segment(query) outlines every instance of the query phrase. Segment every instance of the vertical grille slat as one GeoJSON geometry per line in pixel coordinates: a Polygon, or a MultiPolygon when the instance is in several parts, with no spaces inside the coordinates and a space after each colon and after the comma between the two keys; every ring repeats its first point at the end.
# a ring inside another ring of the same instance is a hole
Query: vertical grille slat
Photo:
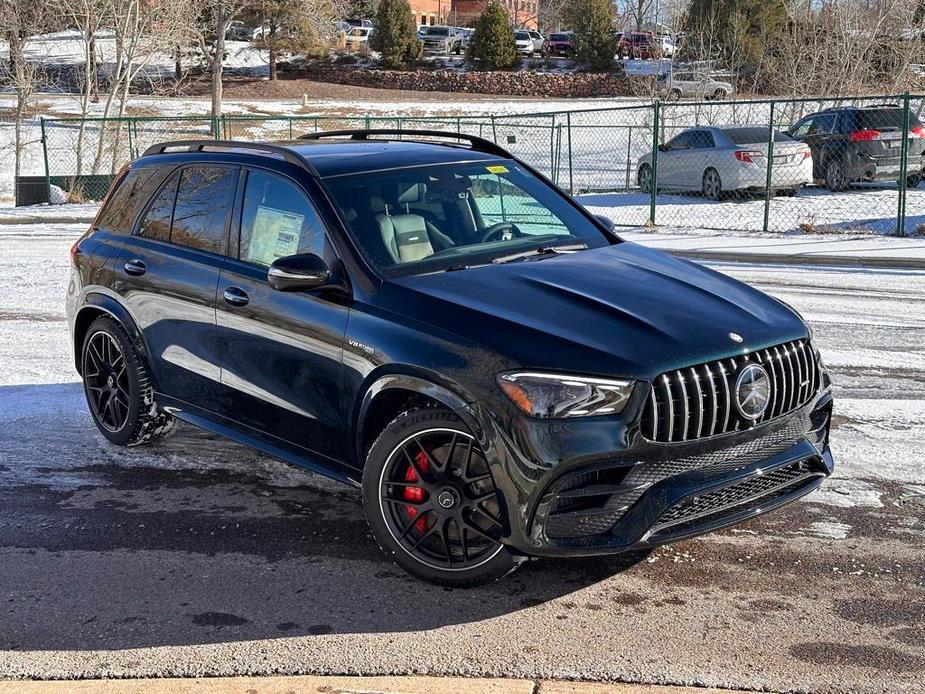
{"type": "Polygon", "coordinates": [[[704,364],[705,373],[710,385],[712,399],[711,402],[711,421],[708,436],[714,435],[716,428],[717,411],[719,407],[718,393],[713,374],[710,369],[708,364],[704,364]]]}
{"type": "Polygon", "coordinates": [[[694,387],[693,404],[697,423],[694,432],[694,438],[701,438],[702,434],[704,409],[703,394],[699,378],[695,369],[692,366],[689,370],[694,387]]]}
{"type": "Polygon", "coordinates": [[[690,413],[688,398],[688,393],[683,373],[679,370],[675,372],[676,376],[676,380],[680,386],[681,394],[682,415],[681,420],[681,441],[687,440],[688,436],[690,413]]]}
{"type": "Polygon", "coordinates": [[[681,442],[738,431],[757,426],[802,407],[812,398],[821,385],[820,367],[814,349],[808,340],[801,339],[748,353],[666,372],[655,379],[644,407],[641,431],[649,440],[665,443],[681,442]],[[757,420],[748,420],[741,415],[734,404],[736,376],[747,363],[757,363],[765,369],[770,381],[767,408],[757,420]]]}

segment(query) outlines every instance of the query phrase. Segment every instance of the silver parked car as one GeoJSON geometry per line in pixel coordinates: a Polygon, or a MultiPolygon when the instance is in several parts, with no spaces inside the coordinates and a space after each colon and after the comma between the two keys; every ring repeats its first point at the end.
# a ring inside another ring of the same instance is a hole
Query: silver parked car
{"type": "Polygon", "coordinates": [[[725,99],[734,93],[735,89],[731,83],[717,79],[707,74],[699,74],[691,72],[669,72],[658,77],[656,83],[656,90],[659,95],[670,100],[677,100],[683,97],[718,100],[725,99]]]}
{"type": "MultiPolygon", "coordinates": [[[[719,200],[731,191],[762,190],[766,187],[769,130],[767,126],[734,126],[725,126],[692,128],[683,131],[666,143],[658,147],[657,170],[658,191],[699,191],[712,200],[719,200]]],[[[792,194],[801,186],[812,183],[813,167],[811,152],[806,144],[796,141],[783,132],[774,133],[771,189],[782,194],[792,194]]],[[[651,193],[653,177],[653,163],[652,152],[648,152],[637,162],[637,180],[642,192],[651,193]]]]}

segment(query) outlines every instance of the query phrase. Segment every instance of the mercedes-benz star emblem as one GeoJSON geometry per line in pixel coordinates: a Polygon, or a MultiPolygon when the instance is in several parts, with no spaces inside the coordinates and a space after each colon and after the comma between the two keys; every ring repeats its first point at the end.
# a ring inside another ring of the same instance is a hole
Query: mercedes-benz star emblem
{"type": "Polygon", "coordinates": [[[771,381],[766,371],[760,364],[749,363],[742,368],[737,377],[734,390],[736,408],[740,415],[749,420],[756,420],[765,412],[770,400],[771,381]]]}
{"type": "Polygon", "coordinates": [[[731,340],[737,343],[742,343],[744,339],[740,334],[733,332],[731,332],[727,334],[731,340]]]}
{"type": "Polygon", "coordinates": [[[438,504],[445,509],[451,509],[456,503],[456,498],[454,494],[447,490],[440,492],[437,498],[438,504]]]}

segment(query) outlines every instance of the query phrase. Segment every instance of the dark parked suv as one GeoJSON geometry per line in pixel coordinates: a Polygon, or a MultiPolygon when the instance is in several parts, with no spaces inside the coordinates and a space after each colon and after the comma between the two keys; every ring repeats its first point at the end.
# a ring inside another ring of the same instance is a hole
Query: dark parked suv
{"type": "MultiPolygon", "coordinates": [[[[812,154],[815,179],[824,181],[827,188],[833,191],[844,191],[854,182],[885,181],[896,181],[900,178],[903,135],[903,108],[887,104],[867,107],[854,106],[831,108],[806,116],[788,130],[788,136],[809,144],[812,154]]],[[[925,129],[914,114],[910,114],[907,144],[907,187],[916,187],[921,183],[925,164],[925,129]]]]}
{"type": "Polygon", "coordinates": [[[834,469],[828,441],[832,402],[829,380],[803,320],[785,304],[705,267],[621,240],[603,218],[596,218],[523,162],[486,140],[453,134],[368,131],[314,134],[300,141],[276,145],[206,141],[178,142],[153,147],[122,171],[92,227],[73,247],[67,316],[92,418],[105,437],[118,445],[138,445],[168,433],[179,419],[361,488],[369,526],[385,552],[412,575],[448,585],[472,585],[505,575],[528,556],[594,555],[649,547],[699,534],[767,512],[810,492],[834,469]]]}

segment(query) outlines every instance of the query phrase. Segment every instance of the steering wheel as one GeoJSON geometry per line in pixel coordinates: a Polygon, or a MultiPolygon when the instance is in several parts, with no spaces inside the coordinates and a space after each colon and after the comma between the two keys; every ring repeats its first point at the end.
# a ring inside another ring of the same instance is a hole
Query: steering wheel
{"type": "Polygon", "coordinates": [[[513,238],[519,238],[524,236],[524,233],[512,222],[503,221],[489,226],[483,236],[482,243],[486,243],[493,240],[502,240],[504,236],[504,232],[509,231],[513,238]]]}

